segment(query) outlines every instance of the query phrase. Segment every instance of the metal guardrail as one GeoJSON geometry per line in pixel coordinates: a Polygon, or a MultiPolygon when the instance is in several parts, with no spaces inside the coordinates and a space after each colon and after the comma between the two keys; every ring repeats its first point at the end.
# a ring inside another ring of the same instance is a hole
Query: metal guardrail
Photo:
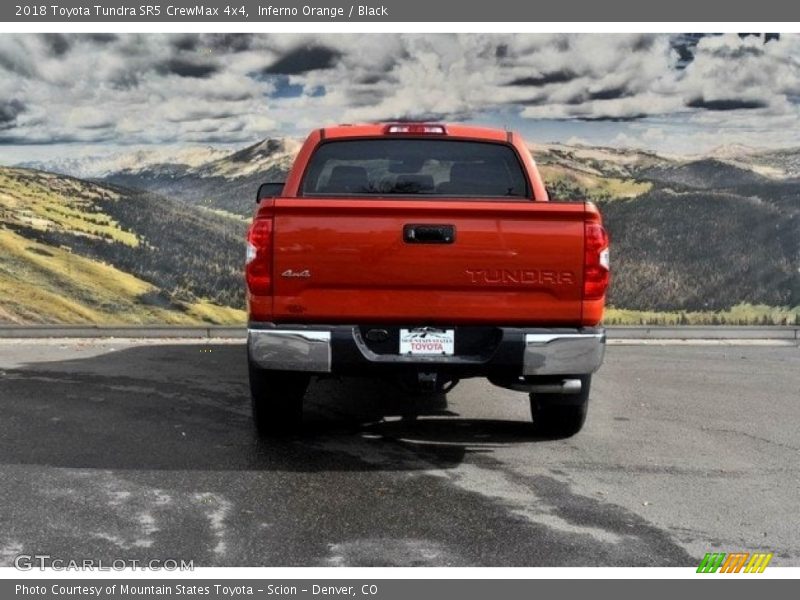
{"type": "Polygon", "coordinates": [[[8,325],[0,325],[0,339],[5,338],[101,338],[158,339],[162,338],[171,339],[201,339],[246,338],[246,327],[206,326],[110,326],[63,325],[34,325],[30,326],[8,325]]]}
{"type": "MultiPolygon", "coordinates": [[[[215,339],[246,338],[246,327],[210,326],[98,326],[74,325],[0,325],[0,339],[51,338],[114,338],[165,339],[215,339]]],[[[655,340],[670,340],[800,340],[800,326],[692,326],[670,327],[648,326],[612,326],[607,329],[608,340],[640,339],[655,340]]]]}
{"type": "Polygon", "coordinates": [[[681,326],[677,327],[649,326],[608,326],[607,335],[609,339],[679,339],[726,340],[730,339],[745,340],[800,340],[800,326],[681,326]]]}

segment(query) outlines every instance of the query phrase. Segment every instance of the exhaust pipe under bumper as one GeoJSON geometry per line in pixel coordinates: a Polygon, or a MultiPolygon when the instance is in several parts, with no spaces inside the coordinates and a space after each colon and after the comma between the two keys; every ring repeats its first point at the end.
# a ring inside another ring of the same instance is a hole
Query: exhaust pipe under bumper
{"type": "Polygon", "coordinates": [[[507,381],[492,381],[493,384],[516,391],[537,394],[577,394],[581,392],[582,388],[582,383],[581,379],[573,378],[566,378],[559,381],[552,381],[539,383],[522,379],[507,381]]]}

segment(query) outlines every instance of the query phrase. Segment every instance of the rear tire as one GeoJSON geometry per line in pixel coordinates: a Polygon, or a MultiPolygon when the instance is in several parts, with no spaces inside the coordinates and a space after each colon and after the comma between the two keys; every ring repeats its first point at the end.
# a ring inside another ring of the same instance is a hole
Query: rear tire
{"type": "Polygon", "coordinates": [[[279,371],[261,369],[249,362],[249,376],[252,404],[252,414],[257,433],[263,437],[272,437],[290,434],[299,431],[302,425],[303,405],[303,397],[310,381],[310,375],[303,372],[279,371]]]}
{"type": "Polygon", "coordinates": [[[580,377],[582,385],[580,393],[567,395],[559,394],[529,394],[533,424],[533,428],[536,434],[551,439],[562,439],[572,437],[582,429],[587,417],[591,382],[591,375],[580,377]]]}

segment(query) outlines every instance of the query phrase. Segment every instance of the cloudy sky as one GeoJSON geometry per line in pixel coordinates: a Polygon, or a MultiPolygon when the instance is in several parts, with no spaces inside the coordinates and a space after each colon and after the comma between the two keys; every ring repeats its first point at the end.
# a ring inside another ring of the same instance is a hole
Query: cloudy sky
{"type": "Polygon", "coordinates": [[[723,144],[779,147],[800,145],[800,35],[674,35],[602,34],[562,35],[530,34],[323,35],[243,34],[0,34],[0,163],[50,158],[65,153],[76,156],[106,148],[183,145],[244,145],[272,135],[300,136],[323,124],[407,118],[473,122],[515,128],[532,141],[554,141],[642,147],[670,153],[698,153],[723,144]]]}

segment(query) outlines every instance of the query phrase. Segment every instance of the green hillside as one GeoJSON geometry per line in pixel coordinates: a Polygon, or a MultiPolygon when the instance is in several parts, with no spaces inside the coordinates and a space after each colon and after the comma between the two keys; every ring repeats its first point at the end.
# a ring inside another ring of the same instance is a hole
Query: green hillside
{"type": "Polygon", "coordinates": [[[532,149],[533,154],[552,199],[561,201],[570,200],[589,200],[597,202],[633,198],[645,193],[652,188],[652,183],[639,177],[637,172],[670,161],[650,153],[609,148],[555,145],[540,145],[532,149]]]}
{"type": "Polygon", "coordinates": [[[652,187],[652,183],[635,179],[631,177],[625,178],[589,173],[560,165],[541,165],[540,170],[541,174],[546,183],[550,197],[554,200],[581,200],[585,199],[597,202],[634,198],[648,192],[652,187]]]}
{"type": "MultiPolygon", "coordinates": [[[[560,200],[592,200],[599,204],[611,236],[613,270],[607,323],[699,324],[704,323],[763,324],[800,322],[800,181],[790,178],[776,179],[763,176],[754,169],[763,170],[764,160],[747,168],[747,157],[738,157],[736,164],[714,159],[678,161],[641,153],[589,148],[545,147],[534,153],[552,198],[560,200]]],[[[787,164],[786,151],[779,156],[787,164]]]]}
{"type": "Polygon", "coordinates": [[[628,309],[664,311],[721,311],[743,303],[779,307],[800,306],[800,274],[797,267],[800,254],[800,215],[755,197],[723,192],[657,189],[633,200],[604,203],[601,207],[612,240],[613,280],[609,300],[612,305],[628,309]]]}
{"type": "Polygon", "coordinates": [[[243,323],[241,272],[243,222],[206,211],[187,211],[185,207],[165,198],[34,170],[0,168],[0,321],[16,323],[165,323],[170,324],[243,323]]]}
{"type": "MultiPolygon", "coordinates": [[[[283,178],[297,146],[293,141],[268,139],[198,166],[167,164],[128,169],[95,183],[35,170],[0,168],[0,284],[0,321],[32,322],[243,323],[242,242],[258,183],[283,178]]],[[[800,150],[735,156],[735,160],[712,158],[678,160],[640,151],[551,144],[532,149],[553,200],[595,200],[600,206],[612,240],[612,283],[609,295],[608,323],[786,323],[800,321],[800,185],[792,166],[800,163],[800,150]]]]}

